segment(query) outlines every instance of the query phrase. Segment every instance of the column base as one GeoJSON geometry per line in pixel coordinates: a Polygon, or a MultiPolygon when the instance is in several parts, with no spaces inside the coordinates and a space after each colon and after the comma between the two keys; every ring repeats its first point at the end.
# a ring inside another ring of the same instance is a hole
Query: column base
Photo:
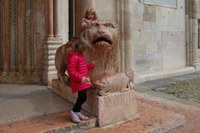
{"type": "Polygon", "coordinates": [[[55,56],[57,48],[62,45],[62,38],[47,37],[45,41],[44,48],[43,46],[44,52],[44,64],[43,79],[43,83],[47,84],[48,88],[50,88],[52,80],[53,79],[56,77],[57,77],[57,72],[55,66],[55,56]]]}

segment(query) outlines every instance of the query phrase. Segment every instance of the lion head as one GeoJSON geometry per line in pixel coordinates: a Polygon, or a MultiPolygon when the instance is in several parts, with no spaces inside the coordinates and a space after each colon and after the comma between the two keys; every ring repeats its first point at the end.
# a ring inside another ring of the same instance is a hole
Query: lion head
{"type": "Polygon", "coordinates": [[[84,43],[89,43],[93,48],[93,50],[92,50],[87,53],[89,61],[90,60],[92,60],[96,62],[96,66],[94,70],[92,71],[91,76],[95,78],[98,78],[106,75],[110,75],[116,73],[117,69],[117,65],[118,47],[118,26],[114,23],[110,21],[104,20],[98,20],[93,22],[90,25],[82,31],[80,38],[84,43]]]}

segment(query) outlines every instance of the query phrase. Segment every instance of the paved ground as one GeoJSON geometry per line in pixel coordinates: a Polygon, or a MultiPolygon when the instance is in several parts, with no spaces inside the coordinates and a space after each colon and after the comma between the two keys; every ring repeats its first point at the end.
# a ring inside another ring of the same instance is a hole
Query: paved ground
{"type": "Polygon", "coordinates": [[[72,104],[55,94],[48,90],[46,86],[36,85],[30,85],[8,84],[0,84],[0,133],[40,133],[38,132],[49,133],[49,132],[59,133],[63,131],[68,131],[73,132],[78,131],[80,127],[84,129],[90,128],[95,126],[96,118],[90,116],[90,119],[88,121],[80,123],[79,125],[72,123],[69,117],[69,113],[72,107],[72,104]]]}
{"type": "MultiPolygon", "coordinates": [[[[136,96],[138,104],[138,109],[142,117],[140,117],[137,119],[120,124],[115,125],[103,128],[96,128],[85,131],[87,133],[108,133],[122,133],[120,132],[128,133],[132,133],[139,130],[142,133],[150,127],[155,127],[155,125],[159,126],[167,122],[166,116],[165,114],[171,114],[169,112],[182,115],[185,117],[186,122],[185,126],[175,131],[171,131],[171,133],[200,133],[200,103],[178,98],[172,95],[168,95],[165,93],[158,92],[153,90],[157,88],[161,88],[171,83],[184,81],[185,80],[192,79],[200,76],[200,72],[197,73],[187,74],[183,76],[179,76],[163,79],[141,83],[136,85],[136,96]],[[143,124],[143,126],[140,125],[143,124]]],[[[51,114],[57,112],[61,112],[65,111],[70,109],[72,105],[56,95],[47,90],[45,86],[29,85],[28,86],[24,85],[0,84],[0,124],[24,119],[32,117],[45,116],[43,115],[51,114]]],[[[6,125],[6,128],[11,126],[10,125],[6,125]]],[[[62,112],[61,117],[64,114],[62,112]]],[[[173,117],[167,117],[171,119],[173,117]]],[[[61,120],[64,121],[64,119],[61,120]]]]}
{"type": "MultiPolygon", "coordinates": [[[[164,109],[164,110],[172,112],[177,113],[184,116],[186,121],[185,126],[173,131],[170,131],[170,133],[200,133],[200,103],[194,102],[189,100],[183,99],[164,93],[156,91],[153,91],[159,88],[164,88],[168,85],[172,83],[179,83],[183,81],[198,78],[200,77],[200,72],[196,72],[196,73],[187,74],[163,79],[155,80],[150,81],[138,84],[137,83],[135,87],[136,91],[136,96],[138,103],[138,107],[140,111],[143,108],[142,105],[149,106],[149,108],[157,108],[164,109]]],[[[106,128],[98,128],[89,130],[84,133],[88,133],[120,133],[122,132],[127,133],[131,133],[135,132],[135,124],[137,127],[136,121],[133,120],[122,124],[116,125],[106,128]]],[[[155,113],[150,110],[147,116],[150,116],[155,113]]],[[[152,123],[155,121],[150,119],[149,118],[148,122],[152,123]]],[[[158,131],[158,133],[163,133],[163,131],[158,131]]],[[[144,119],[148,119],[147,117],[144,119]]],[[[142,127],[140,130],[142,131],[142,127]]],[[[157,115],[156,113],[155,118],[157,115]]],[[[165,114],[162,115],[165,116],[165,114]]]]}
{"type": "Polygon", "coordinates": [[[67,102],[63,99],[59,97],[46,88],[46,86],[36,85],[28,85],[8,84],[0,84],[0,124],[13,121],[20,120],[32,117],[42,116],[44,115],[62,111],[64,111],[71,106],[70,103],[67,102]]]}
{"type": "MultiPolygon", "coordinates": [[[[161,118],[165,118],[166,121],[170,118],[166,115],[168,115],[168,111],[170,112],[177,113],[184,116],[186,121],[185,125],[176,129],[172,131],[166,132],[169,133],[200,133],[200,109],[190,106],[171,101],[150,96],[145,94],[139,93],[137,95],[137,99],[139,106],[139,112],[141,116],[142,117],[138,120],[134,120],[126,122],[122,124],[116,125],[110,127],[102,128],[97,128],[88,130],[83,133],[135,133],[165,133],[165,128],[163,129],[148,131],[144,130],[148,127],[152,128],[154,124],[157,124],[157,128],[163,125],[163,119],[161,118]],[[165,112],[159,111],[161,109],[165,110],[165,112]],[[143,111],[147,112],[144,116],[143,111]],[[141,121],[140,123],[136,123],[140,120],[141,121]],[[146,126],[140,126],[144,124],[146,126]],[[162,117],[159,116],[161,115],[162,117]]],[[[165,124],[166,128],[168,128],[171,126],[166,126],[166,122],[165,124]]],[[[172,121],[170,121],[174,124],[177,124],[172,121]]]]}
{"type": "MultiPolygon", "coordinates": [[[[110,128],[94,128],[96,123],[96,119],[94,117],[90,116],[90,120],[88,121],[84,121],[79,124],[75,124],[70,121],[69,116],[69,112],[70,108],[62,112],[46,114],[47,115],[41,116],[33,116],[34,111],[32,111],[31,115],[34,117],[26,119],[20,113],[18,117],[24,118],[24,119],[25,120],[20,120],[11,122],[7,122],[2,124],[0,124],[0,132],[3,133],[37,133],[41,132],[48,133],[64,133],[68,132],[72,133],[78,130],[83,129],[93,128],[95,129],[86,130],[85,132],[91,133],[96,132],[106,132],[109,130],[114,133],[119,132],[119,133],[124,132],[124,133],[129,132],[144,133],[148,131],[150,133],[156,133],[156,131],[165,131],[167,132],[172,130],[173,129],[183,125],[185,123],[185,119],[184,116],[177,113],[174,113],[163,109],[159,107],[156,107],[151,105],[147,102],[143,100],[141,100],[142,97],[137,94],[138,116],[132,120],[129,121],[122,124],[119,124],[120,128],[115,128],[118,126],[110,126],[110,128]]],[[[9,115],[11,113],[9,112],[5,113],[5,115],[9,115]]],[[[21,106],[19,107],[24,109],[28,107],[23,107],[21,106]]],[[[8,108],[12,109],[12,105],[8,108]]],[[[11,116],[9,120],[13,120],[11,118],[11,116]]],[[[52,105],[56,103],[51,103],[52,105]]],[[[39,93],[36,95],[40,95],[39,93]]],[[[19,111],[19,108],[18,110],[15,111],[19,111]]],[[[42,110],[45,111],[45,109],[42,110]]],[[[126,113],[125,110],[124,113],[126,113]]],[[[29,105],[28,108],[30,107],[29,105]]]]}
{"type": "MultiPolygon", "coordinates": [[[[187,87],[192,87],[200,90],[200,86],[198,86],[200,82],[200,81],[196,80],[200,78],[200,72],[194,72],[196,73],[192,73],[179,76],[176,76],[168,78],[161,79],[149,81],[137,84],[136,84],[135,88],[137,92],[139,92],[147,94],[153,96],[162,98],[173,101],[185,104],[190,105],[197,107],[200,107],[200,103],[192,101],[193,100],[188,100],[183,98],[177,97],[173,94],[169,94],[157,91],[158,90],[164,90],[168,88],[170,84],[174,84],[174,86],[176,86],[175,84],[180,85],[180,84],[184,85],[185,81],[187,81],[187,86],[189,82],[191,84],[187,87]]],[[[181,89],[184,89],[183,85],[181,89]]],[[[195,89],[194,91],[196,91],[195,89]]]]}

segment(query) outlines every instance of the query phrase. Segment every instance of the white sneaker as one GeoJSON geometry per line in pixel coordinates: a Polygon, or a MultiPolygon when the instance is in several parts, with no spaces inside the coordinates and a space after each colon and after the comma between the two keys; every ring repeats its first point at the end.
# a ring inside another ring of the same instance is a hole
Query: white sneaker
{"type": "Polygon", "coordinates": [[[70,116],[71,120],[75,123],[80,123],[80,120],[77,114],[78,113],[76,113],[72,111],[70,111],[70,116]]]}
{"type": "Polygon", "coordinates": [[[80,120],[88,120],[88,117],[84,115],[79,112],[78,114],[77,112],[77,116],[78,116],[80,120]]]}

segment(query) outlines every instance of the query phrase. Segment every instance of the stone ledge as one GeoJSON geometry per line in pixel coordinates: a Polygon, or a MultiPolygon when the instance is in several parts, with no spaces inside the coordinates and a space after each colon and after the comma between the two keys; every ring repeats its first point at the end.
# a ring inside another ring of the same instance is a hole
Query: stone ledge
{"type": "Polygon", "coordinates": [[[144,74],[140,73],[135,74],[135,83],[139,83],[151,80],[162,79],[162,78],[166,78],[174,76],[179,76],[185,74],[187,74],[195,72],[195,68],[193,67],[185,67],[187,68],[183,68],[172,70],[160,71],[156,72],[142,73],[144,74]]]}

